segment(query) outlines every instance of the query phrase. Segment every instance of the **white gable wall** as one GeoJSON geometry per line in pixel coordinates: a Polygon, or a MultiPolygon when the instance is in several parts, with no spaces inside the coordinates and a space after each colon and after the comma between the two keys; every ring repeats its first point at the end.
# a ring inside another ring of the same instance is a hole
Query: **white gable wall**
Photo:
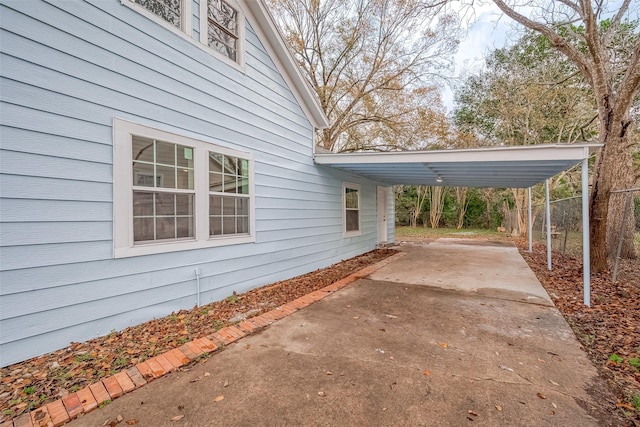
{"type": "MultiPolygon", "coordinates": [[[[376,182],[312,163],[312,126],[252,28],[247,23],[245,72],[222,61],[210,53],[115,0],[88,2],[5,1],[0,7],[1,51],[0,258],[0,362],[2,366],[154,318],[164,316],[175,310],[193,307],[196,301],[195,269],[200,270],[201,304],[221,299],[231,294],[317,269],[375,248],[376,238],[376,182]],[[117,259],[113,259],[113,121],[115,117],[254,154],[255,165],[256,243],[117,259]],[[342,238],[342,180],[362,185],[361,237],[342,238]]],[[[197,38],[199,8],[194,1],[194,33],[197,38]]]]}

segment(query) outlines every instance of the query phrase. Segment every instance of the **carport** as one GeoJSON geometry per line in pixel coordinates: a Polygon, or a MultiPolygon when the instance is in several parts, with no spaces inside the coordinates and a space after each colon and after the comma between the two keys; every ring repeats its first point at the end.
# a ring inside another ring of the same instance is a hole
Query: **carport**
{"type": "Polygon", "coordinates": [[[313,160],[317,163],[360,175],[392,185],[400,184],[457,187],[512,188],[528,188],[529,201],[528,222],[529,252],[532,248],[531,186],[545,181],[545,213],[547,229],[547,249],[548,269],[552,268],[551,262],[550,213],[548,179],[557,174],[581,163],[582,177],[582,207],[584,304],[590,307],[590,256],[588,198],[588,159],[591,152],[603,145],[599,143],[580,144],[551,144],[509,147],[500,147],[421,151],[341,153],[316,153],[313,160]]]}

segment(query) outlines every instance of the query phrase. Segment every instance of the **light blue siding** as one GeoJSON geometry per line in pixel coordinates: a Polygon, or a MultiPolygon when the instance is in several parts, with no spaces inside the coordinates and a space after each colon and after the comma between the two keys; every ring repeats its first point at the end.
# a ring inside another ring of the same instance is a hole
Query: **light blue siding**
{"type": "Polygon", "coordinates": [[[91,1],[4,1],[0,7],[0,97],[2,113],[0,117],[0,357],[2,366],[135,324],[196,305],[195,268],[201,272],[201,304],[222,299],[235,291],[240,292],[320,268],[376,248],[376,182],[315,165],[311,158],[312,126],[253,29],[246,23],[246,69],[233,68],[199,45],[199,1],[193,1],[193,41],[180,36],[115,0],[91,1]],[[117,259],[113,259],[113,121],[115,117],[252,153],[255,160],[256,243],[117,259]],[[342,180],[361,184],[361,237],[342,238],[342,180]]]}

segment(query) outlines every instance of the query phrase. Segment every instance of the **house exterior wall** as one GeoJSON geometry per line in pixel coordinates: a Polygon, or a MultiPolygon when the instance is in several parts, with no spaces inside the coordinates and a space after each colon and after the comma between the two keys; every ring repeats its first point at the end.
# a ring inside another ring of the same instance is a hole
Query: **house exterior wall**
{"type": "MultiPolygon", "coordinates": [[[[0,366],[6,365],[69,345],[69,341],[82,341],[196,305],[196,268],[200,277],[200,304],[223,299],[235,291],[239,292],[321,268],[375,248],[376,240],[376,182],[312,163],[312,126],[247,19],[244,70],[230,65],[202,48],[115,0],[90,2],[11,0],[0,3],[1,44],[0,115],[0,366]],[[255,161],[255,243],[114,259],[113,236],[113,122],[114,117],[252,154],[255,161]],[[342,232],[342,181],[361,184],[361,236],[344,238],[342,232]]],[[[193,35],[198,38],[199,2],[193,1],[193,35]]],[[[393,218],[393,200],[391,196],[389,218],[393,218]]]]}

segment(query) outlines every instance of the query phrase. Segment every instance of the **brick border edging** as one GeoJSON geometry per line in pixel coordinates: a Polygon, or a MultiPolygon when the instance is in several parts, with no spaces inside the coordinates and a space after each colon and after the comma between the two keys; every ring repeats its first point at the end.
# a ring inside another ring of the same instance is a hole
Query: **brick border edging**
{"type": "Polygon", "coordinates": [[[358,271],[321,289],[312,292],[260,315],[223,328],[207,336],[193,340],[181,346],[139,363],[132,367],[105,378],[82,389],[16,418],[2,423],[0,427],[58,427],[74,419],[79,415],[90,412],[106,402],[117,398],[194,361],[203,354],[219,351],[225,346],[265,328],[272,323],[314,303],[385,266],[406,254],[405,252],[400,252],[358,271]]]}

